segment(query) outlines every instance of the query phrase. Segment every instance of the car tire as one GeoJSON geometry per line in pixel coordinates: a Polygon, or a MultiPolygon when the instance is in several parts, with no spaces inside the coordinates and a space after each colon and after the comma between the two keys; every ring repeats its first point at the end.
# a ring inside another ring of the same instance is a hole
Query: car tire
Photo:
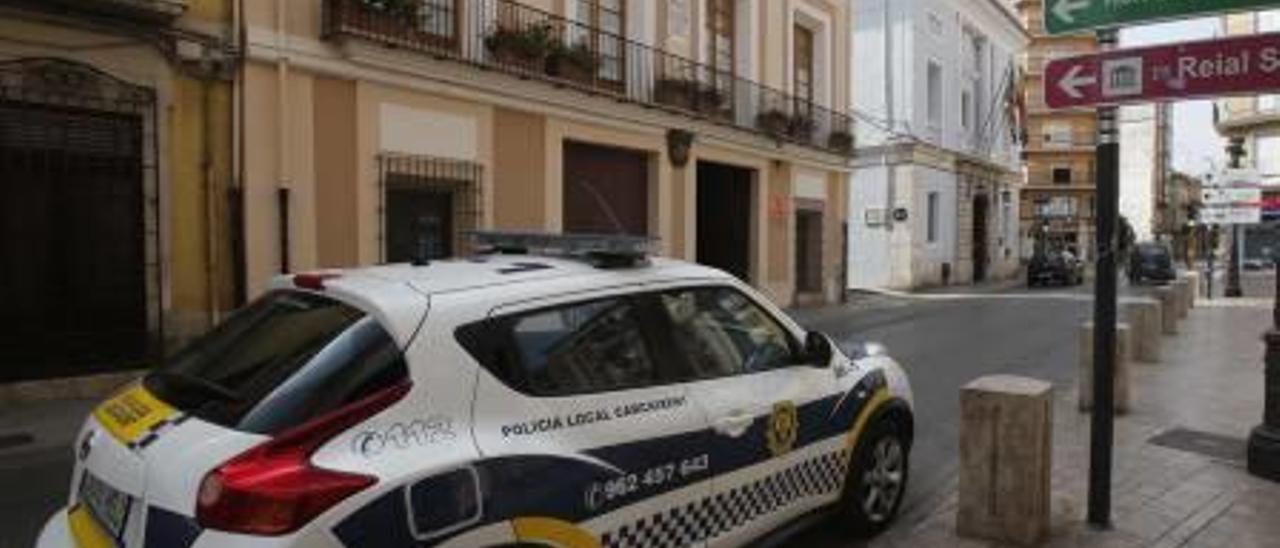
{"type": "Polygon", "coordinates": [[[894,520],[905,496],[909,475],[909,457],[910,445],[902,426],[890,419],[883,419],[875,422],[858,443],[852,456],[838,510],[839,523],[850,533],[861,538],[870,538],[883,532],[894,520]]]}

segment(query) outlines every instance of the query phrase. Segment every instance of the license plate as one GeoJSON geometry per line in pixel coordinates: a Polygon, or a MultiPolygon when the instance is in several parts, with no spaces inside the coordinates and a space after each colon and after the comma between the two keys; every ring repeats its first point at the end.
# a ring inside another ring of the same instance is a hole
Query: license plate
{"type": "Polygon", "coordinates": [[[129,512],[131,503],[131,497],[110,486],[87,471],[83,475],[79,490],[79,501],[88,508],[90,513],[106,530],[117,541],[122,537],[129,512]]]}

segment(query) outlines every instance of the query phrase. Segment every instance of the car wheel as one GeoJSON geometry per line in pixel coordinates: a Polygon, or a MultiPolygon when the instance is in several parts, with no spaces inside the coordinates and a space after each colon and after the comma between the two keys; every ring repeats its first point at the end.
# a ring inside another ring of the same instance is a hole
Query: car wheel
{"type": "Polygon", "coordinates": [[[839,509],[841,522],[852,534],[865,538],[876,535],[884,531],[896,516],[905,494],[909,473],[909,446],[901,427],[893,420],[878,420],[858,443],[847,475],[839,509]]]}

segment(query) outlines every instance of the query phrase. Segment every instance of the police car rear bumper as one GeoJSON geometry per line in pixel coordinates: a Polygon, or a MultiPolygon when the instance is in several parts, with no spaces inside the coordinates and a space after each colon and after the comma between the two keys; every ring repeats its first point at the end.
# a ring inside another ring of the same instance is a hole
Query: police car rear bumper
{"type": "Polygon", "coordinates": [[[72,537],[68,522],[66,509],[60,509],[51,516],[45,524],[35,544],[35,548],[78,548],[72,537]]]}

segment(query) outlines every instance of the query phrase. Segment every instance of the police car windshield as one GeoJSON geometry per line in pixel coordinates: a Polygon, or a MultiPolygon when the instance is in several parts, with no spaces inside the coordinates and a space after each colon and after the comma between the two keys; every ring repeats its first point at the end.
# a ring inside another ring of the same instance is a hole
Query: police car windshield
{"type": "Polygon", "coordinates": [[[165,401],[204,420],[240,430],[272,435],[401,381],[408,375],[400,349],[374,318],[353,307],[320,295],[289,291],[276,291],[263,296],[173,357],[144,380],[148,388],[165,401]]]}

